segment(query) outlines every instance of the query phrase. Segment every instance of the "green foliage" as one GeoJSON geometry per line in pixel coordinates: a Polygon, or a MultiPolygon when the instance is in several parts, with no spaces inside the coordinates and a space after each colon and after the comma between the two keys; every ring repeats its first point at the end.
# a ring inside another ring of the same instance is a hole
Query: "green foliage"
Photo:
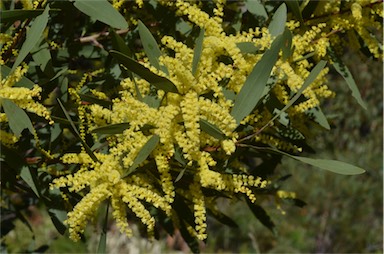
{"type": "MultiPolygon", "coordinates": [[[[172,1],[78,1],[15,1],[1,3],[1,76],[0,95],[2,198],[1,213],[8,215],[2,222],[2,246],[13,252],[41,252],[55,249],[55,243],[48,242],[19,246],[12,245],[12,232],[19,230],[19,221],[33,232],[37,227],[29,223],[24,214],[31,205],[46,211],[58,233],[65,235],[69,227],[69,236],[75,240],[87,240],[86,223],[95,218],[99,207],[108,204],[106,209],[100,209],[102,228],[97,253],[108,252],[106,238],[111,216],[120,230],[129,234],[128,224],[137,224],[142,237],[159,238],[163,228],[170,235],[179,232],[193,252],[199,252],[203,241],[213,242],[205,232],[210,232],[211,218],[232,228],[226,237],[217,232],[225,250],[242,251],[238,248],[229,248],[226,242],[234,232],[251,230],[252,251],[279,250],[277,246],[259,248],[255,239],[265,239],[264,245],[272,241],[269,234],[251,224],[243,215],[224,213],[225,202],[244,201],[255,218],[276,235],[282,217],[277,212],[285,202],[302,208],[301,194],[312,187],[304,178],[323,173],[306,171],[296,172],[294,177],[303,181],[301,189],[290,186],[297,194],[285,190],[288,177],[279,165],[283,158],[290,158],[312,166],[344,175],[364,174],[365,169],[340,161],[349,161],[342,156],[339,148],[323,156],[342,160],[313,159],[311,144],[321,129],[331,130],[335,124],[331,111],[323,111],[320,104],[332,95],[326,84],[329,63],[344,79],[358,104],[369,111],[374,109],[363,98],[353,77],[352,64],[341,61],[347,45],[341,43],[345,38],[358,51],[381,60],[382,52],[375,34],[381,25],[380,1],[367,5],[336,1],[251,1],[229,2],[225,5],[215,1],[183,2],[184,8],[172,1]]],[[[293,230],[292,239],[287,240],[305,250],[313,250],[313,242],[305,243],[304,236],[310,229],[293,230]]],[[[348,198],[365,189],[359,185],[353,194],[348,193],[341,199],[350,200],[349,209],[354,202],[365,202],[348,198]]],[[[363,166],[369,174],[373,174],[364,161],[351,161],[363,166]]],[[[38,230],[28,238],[37,243],[38,230]]],[[[335,186],[343,181],[341,176],[335,176],[335,186]]],[[[325,187],[316,189],[324,199],[325,187]]],[[[64,251],[85,251],[80,243],[79,250],[64,251]]],[[[289,162],[283,160],[283,165],[294,165],[289,162]]]]}

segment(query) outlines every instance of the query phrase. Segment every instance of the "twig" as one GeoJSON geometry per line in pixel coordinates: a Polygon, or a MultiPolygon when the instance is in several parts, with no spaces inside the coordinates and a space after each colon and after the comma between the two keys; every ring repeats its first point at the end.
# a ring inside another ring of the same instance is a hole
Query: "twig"
{"type": "MultiPolygon", "coordinates": [[[[101,37],[102,38],[108,37],[110,33],[108,32],[101,32],[96,34],[84,37],[80,37],[78,40],[81,42],[79,43],[91,43],[98,47],[103,48],[103,45],[99,43],[97,39],[101,37]]],[[[128,29],[124,29],[116,31],[116,34],[123,34],[128,32],[130,30],[128,29]]]]}

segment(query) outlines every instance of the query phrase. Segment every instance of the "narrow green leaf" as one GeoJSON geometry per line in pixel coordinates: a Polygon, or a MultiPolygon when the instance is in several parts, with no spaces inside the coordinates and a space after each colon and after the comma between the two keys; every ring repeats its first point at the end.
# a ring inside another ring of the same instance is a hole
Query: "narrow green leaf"
{"type": "Polygon", "coordinates": [[[24,129],[28,128],[31,133],[35,132],[32,124],[31,121],[25,111],[20,108],[14,103],[10,100],[6,99],[2,99],[1,103],[4,109],[5,114],[7,115],[9,126],[16,137],[19,137],[24,129]]]}
{"type": "Polygon", "coordinates": [[[249,207],[256,218],[275,235],[277,235],[277,231],[274,223],[270,217],[267,213],[261,206],[251,202],[247,197],[246,201],[248,206],[249,207]]]}
{"type": "Polygon", "coordinates": [[[128,123],[119,123],[117,124],[113,124],[96,128],[91,130],[91,133],[108,134],[120,134],[124,132],[124,130],[128,129],[130,126],[130,124],[128,123]]]}
{"type": "Polygon", "coordinates": [[[312,84],[323,69],[325,66],[327,62],[323,60],[321,60],[312,70],[311,72],[305,81],[303,85],[298,91],[290,100],[283,109],[279,111],[279,113],[274,116],[266,125],[267,126],[271,123],[276,119],[284,112],[296,102],[296,101],[301,95],[306,88],[309,87],[310,84],[312,84]]]}
{"type": "Polygon", "coordinates": [[[124,177],[128,176],[128,175],[133,173],[139,165],[140,164],[146,160],[147,158],[156,147],[158,144],[160,140],[160,137],[157,135],[153,135],[142,148],[134,160],[132,165],[129,169],[123,176],[124,177]]]}
{"type": "Polygon", "coordinates": [[[246,1],[245,5],[247,9],[250,13],[257,15],[255,16],[260,16],[264,18],[265,20],[268,19],[268,15],[263,4],[259,1],[261,0],[249,0],[247,1],[246,1]]]}
{"type": "Polygon", "coordinates": [[[208,214],[210,215],[223,224],[228,226],[232,228],[239,228],[239,227],[235,221],[234,221],[229,217],[223,213],[217,210],[215,210],[207,209],[208,214]]]}
{"type": "Polygon", "coordinates": [[[64,222],[67,218],[67,212],[65,211],[51,208],[51,209],[48,210],[48,213],[51,218],[52,222],[59,233],[63,235],[64,234],[66,230],[66,225],[65,227],[64,222]]]}
{"type": "Polygon", "coordinates": [[[264,150],[268,150],[274,153],[276,153],[284,155],[291,158],[316,167],[336,173],[344,175],[354,175],[361,174],[365,172],[365,170],[359,167],[341,161],[324,159],[315,159],[306,157],[296,156],[289,154],[274,148],[261,148],[264,150]]]}
{"type": "Polygon", "coordinates": [[[121,36],[120,36],[112,29],[110,29],[110,33],[112,36],[111,35],[112,47],[113,49],[122,53],[128,56],[132,56],[132,52],[131,51],[121,36]]]}
{"type": "Polygon", "coordinates": [[[224,140],[226,137],[226,135],[215,125],[211,123],[204,119],[200,119],[199,124],[200,122],[200,127],[202,131],[210,135],[215,138],[220,140],[224,140]]]}
{"type": "Polygon", "coordinates": [[[40,9],[32,10],[22,10],[19,9],[15,10],[2,10],[1,13],[1,23],[12,22],[19,20],[23,20],[29,18],[33,18],[43,13],[44,10],[40,9]]]}
{"type": "Polygon", "coordinates": [[[366,104],[361,97],[361,95],[354,79],[351,73],[348,68],[342,61],[340,58],[338,58],[331,48],[328,48],[328,52],[330,53],[331,58],[333,61],[333,66],[340,75],[344,78],[348,85],[352,93],[352,95],[356,100],[362,108],[367,109],[367,105],[366,104]]]}
{"type": "Polygon", "coordinates": [[[151,64],[159,70],[161,70],[165,73],[168,74],[168,72],[165,66],[160,66],[159,59],[160,55],[161,57],[161,52],[157,43],[155,39],[152,35],[148,28],[139,20],[138,23],[139,34],[144,48],[144,50],[151,64]]]}
{"type": "Polygon", "coordinates": [[[182,169],[176,178],[174,182],[176,183],[177,182],[182,178],[186,170],[186,167],[182,169]]]}
{"type": "Polygon", "coordinates": [[[98,162],[98,160],[96,156],[94,154],[91,149],[83,139],[77,129],[71,118],[63,105],[60,100],[61,99],[57,99],[58,102],[64,113],[66,117],[70,123],[74,131],[80,140],[82,144],[85,149],[86,153],[96,162],[98,162]]]}
{"type": "Polygon", "coordinates": [[[26,34],[26,39],[22,46],[18,55],[13,65],[11,72],[13,72],[15,69],[25,58],[35,46],[39,40],[40,40],[44,30],[47,25],[49,16],[49,5],[47,5],[43,13],[36,18],[26,34]]]}
{"type": "Polygon", "coordinates": [[[107,107],[111,106],[113,103],[110,101],[99,99],[98,97],[91,95],[87,94],[83,94],[79,93],[79,95],[82,101],[88,102],[100,105],[100,106],[107,107]]]}
{"type": "Polygon", "coordinates": [[[36,185],[36,179],[33,178],[35,177],[31,174],[30,169],[28,166],[23,166],[21,169],[20,176],[28,185],[33,191],[36,195],[37,197],[41,197],[40,196],[38,189],[36,185]]]}
{"type": "Polygon", "coordinates": [[[106,0],[99,0],[95,1],[85,0],[77,0],[73,3],[75,7],[85,14],[89,16],[93,19],[97,20],[117,29],[128,29],[128,24],[123,16],[106,0]]]}
{"type": "Polygon", "coordinates": [[[203,43],[204,35],[205,32],[203,28],[201,28],[199,35],[196,40],[195,46],[193,59],[192,66],[192,74],[195,75],[197,70],[198,64],[200,60],[203,47],[203,43]]]}
{"type": "Polygon", "coordinates": [[[309,53],[298,59],[294,60],[294,63],[299,62],[303,60],[307,59],[315,55],[315,52],[310,52],[312,53],[309,53]]]}
{"type": "Polygon", "coordinates": [[[278,36],[280,34],[284,32],[286,20],[287,20],[287,8],[285,4],[281,4],[274,14],[270,23],[268,27],[270,33],[272,37],[278,36]]]}
{"type": "Polygon", "coordinates": [[[181,149],[178,145],[175,145],[175,152],[174,157],[179,163],[185,167],[187,164],[187,162],[183,156],[183,153],[181,149]]]}
{"type": "Polygon", "coordinates": [[[314,159],[305,157],[295,156],[290,156],[290,157],[313,166],[336,173],[346,175],[352,175],[361,174],[365,172],[365,170],[359,167],[340,161],[334,160],[318,159],[314,159]]]}
{"type": "Polygon", "coordinates": [[[145,103],[150,107],[158,109],[160,107],[161,103],[161,99],[156,96],[146,95],[148,96],[146,96],[141,100],[145,103]]]}
{"type": "Polygon", "coordinates": [[[283,60],[287,60],[292,54],[292,34],[290,30],[286,29],[283,33],[283,41],[284,39],[282,50],[282,56],[283,60]]]}
{"type": "MultiPolygon", "coordinates": [[[[13,86],[16,87],[25,87],[31,89],[32,89],[35,84],[34,82],[33,82],[29,79],[24,76],[22,76],[21,80],[14,84],[13,86]]],[[[11,72],[11,68],[5,65],[2,65],[0,69],[2,77],[4,77],[8,76],[11,72]]]]}
{"type": "Polygon", "coordinates": [[[107,205],[106,214],[104,220],[102,231],[100,237],[99,243],[97,251],[97,253],[106,253],[106,249],[107,243],[106,245],[107,237],[107,232],[108,220],[109,206],[109,202],[107,205]]]}
{"type": "Polygon", "coordinates": [[[256,54],[258,52],[259,48],[254,45],[254,43],[250,42],[241,42],[236,44],[238,48],[239,48],[242,53],[247,54],[245,53],[252,54],[256,54]]]}
{"type": "Polygon", "coordinates": [[[239,93],[236,97],[234,106],[232,109],[231,114],[239,125],[242,119],[252,112],[254,108],[260,100],[264,90],[273,67],[277,60],[280,49],[282,47],[283,41],[281,36],[278,36],[272,44],[270,49],[265,52],[259,62],[255,66],[250,74],[247,78],[244,84],[239,93]]]}
{"type": "Polygon", "coordinates": [[[328,130],[330,130],[330,126],[326,117],[322,111],[319,107],[315,107],[317,108],[313,108],[308,111],[309,114],[313,114],[314,118],[314,121],[318,123],[319,125],[328,130]]]}
{"type": "Polygon", "coordinates": [[[32,54],[33,61],[34,60],[37,64],[43,72],[50,76],[52,76],[54,75],[54,71],[52,67],[51,60],[51,56],[48,43],[45,42],[37,51],[32,54]]]}
{"type": "Polygon", "coordinates": [[[303,22],[303,18],[301,13],[299,4],[298,0],[289,0],[285,1],[286,5],[290,8],[295,17],[299,19],[300,22],[303,22]]]}
{"type": "Polygon", "coordinates": [[[111,55],[128,69],[147,81],[152,84],[159,89],[166,91],[164,92],[169,92],[178,93],[177,87],[169,80],[167,78],[159,76],[148,69],[139,63],[127,56],[119,52],[112,50],[110,52],[111,55]]]}

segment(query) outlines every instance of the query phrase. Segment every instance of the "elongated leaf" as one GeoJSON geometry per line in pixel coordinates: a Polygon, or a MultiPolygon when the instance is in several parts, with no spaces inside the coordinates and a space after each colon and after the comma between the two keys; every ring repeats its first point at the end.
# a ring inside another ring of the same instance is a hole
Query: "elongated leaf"
{"type": "Polygon", "coordinates": [[[74,131],[80,140],[82,144],[85,149],[86,153],[96,162],[98,162],[98,160],[96,156],[94,154],[91,149],[83,139],[77,129],[71,118],[63,105],[60,100],[61,99],[57,99],[57,100],[65,115],[67,119],[70,123],[74,131]]]}
{"type": "Polygon", "coordinates": [[[96,128],[91,130],[92,133],[107,134],[120,134],[124,132],[124,130],[125,130],[130,127],[130,124],[128,123],[120,123],[118,124],[113,124],[96,128]]]}
{"type": "Polygon", "coordinates": [[[283,4],[285,3],[281,4],[274,14],[270,23],[268,27],[269,31],[272,36],[273,37],[277,36],[282,33],[284,32],[286,20],[287,20],[287,8],[285,4],[283,4]]]}
{"type": "Polygon", "coordinates": [[[254,45],[254,43],[250,42],[241,42],[236,44],[238,48],[239,48],[242,53],[256,54],[258,52],[259,48],[254,45]]]}
{"type": "Polygon", "coordinates": [[[147,158],[156,147],[158,144],[160,140],[160,137],[157,135],[153,135],[142,148],[134,160],[132,165],[129,169],[123,176],[124,177],[125,177],[134,172],[135,170],[139,165],[140,164],[146,160],[147,158]]]}
{"type": "Polygon", "coordinates": [[[10,100],[6,99],[2,99],[2,105],[4,109],[4,111],[7,116],[9,124],[9,126],[16,137],[20,136],[23,130],[27,128],[32,134],[34,131],[34,129],[30,119],[29,118],[25,111],[20,108],[14,103],[10,100]]]}
{"type": "Polygon", "coordinates": [[[239,93],[236,97],[234,106],[232,109],[231,114],[239,125],[242,119],[252,112],[254,108],[260,100],[269,77],[273,67],[277,60],[280,49],[282,47],[283,41],[282,37],[278,36],[274,41],[270,49],[265,52],[259,62],[255,66],[250,74],[247,78],[244,84],[239,93]]]}
{"type": "Polygon", "coordinates": [[[333,66],[340,75],[344,78],[348,85],[352,93],[352,95],[356,100],[362,108],[367,109],[367,105],[366,104],[361,97],[361,95],[354,79],[352,75],[347,66],[343,63],[341,59],[337,57],[333,50],[329,48],[328,50],[333,61],[333,66]]]}
{"type": "Polygon", "coordinates": [[[296,18],[298,18],[300,22],[303,22],[303,18],[301,13],[299,4],[298,0],[289,0],[285,1],[285,2],[288,7],[289,7],[296,18]]]}
{"type": "Polygon", "coordinates": [[[330,130],[330,126],[326,117],[322,111],[319,107],[315,107],[317,108],[311,108],[313,109],[309,110],[309,113],[312,113],[314,116],[314,121],[318,123],[319,125],[328,130],[330,130]]]}
{"type": "Polygon", "coordinates": [[[235,221],[234,221],[229,217],[223,213],[217,210],[213,210],[207,209],[208,214],[209,214],[215,218],[217,220],[223,224],[224,224],[232,228],[239,228],[239,227],[235,221]]]}
{"type": "Polygon", "coordinates": [[[82,101],[84,101],[100,105],[101,106],[108,107],[112,105],[113,103],[110,101],[100,99],[97,97],[92,95],[86,94],[79,94],[80,97],[82,101]]]}
{"type": "MultiPolygon", "coordinates": [[[[16,87],[25,87],[31,89],[32,89],[35,84],[34,82],[33,82],[29,79],[24,76],[22,76],[21,80],[14,84],[13,86],[16,87]]],[[[2,65],[0,69],[2,77],[4,77],[8,76],[11,72],[11,68],[5,65],[2,65]]]]}
{"type": "Polygon", "coordinates": [[[248,0],[247,2],[246,0],[246,5],[245,5],[247,9],[250,13],[255,14],[255,15],[263,17],[265,20],[268,19],[268,15],[263,4],[259,1],[261,0],[248,0]]]}
{"type": "Polygon", "coordinates": [[[178,93],[177,87],[169,80],[167,78],[159,76],[148,69],[139,63],[127,56],[119,52],[113,50],[109,52],[113,57],[126,67],[126,68],[135,73],[152,84],[159,89],[166,91],[164,92],[169,92],[178,93]]]}
{"type": "Polygon", "coordinates": [[[361,174],[365,172],[365,170],[361,168],[341,161],[334,160],[318,159],[314,159],[305,157],[293,156],[289,156],[292,158],[319,168],[330,171],[336,173],[346,175],[352,175],[361,174]]]}
{"type": "Polygon", "coordinates": [[[279,113],[274,116],[267,124],[266,126],[267,126],[276,119],[284,112],[296,102],[296,101],[301,95],[306,88],[315,81],[315,80],[325,66],[327,62],[323,60],[321,60],[312,70],[311,72],[305,81],[303,85],[298,91],[290,100],[283,109],[279,111],[279,113]]]}
{"type": "Polygon", "coordinates": [[[36,195],[37,197],[41,197],[40,196],[38,189],[36,185],[36,180],[34,175],[30,172],[30,168],[27,166],[23,166],[21,169],[20,175],[23,180],[27,183],[30,188],[31,186],[31,188],[36,195]]]}
{"type": "Polygon", "coordinates": [[[1,13],[1,23],[12,22],[19,20],[23,20],[29,18],[33,18],[43,13],[44,10],[42,9],[30,10],[22,10],[19,9],[15,10],[2,10],[1,13]]]}
{"type": "Polygon", "coordinates": [[[275,235],[277,235],[277,231],[276,230],[275,225],[270,217],[264,209],[260,206],[254,203],[253,203],[248,199],[246,199],[247,204],[256,218],[275,235]]]}
{"type": "Polygon", "coordinates": [[[203,47],[203,43],[204,35],[205,32],[203,28],[200,31],[199,35],[196,40],[195,46],[193,59],[192,66],[192,74],[195,75],[197,70],[198,64],[200,60],[203,47]]]}
{"type": "Polygon", "coordinates": [[[144,49],[145,52],[151,64],[159,70],[161,70],[165,73],[168,74],[168,72],[165,66],[160,66],[159,59],[160,55],[161,57],[161,52],[158,45],[156,41],[147,27],[139,20],[138,25],[139,33],[144,49]]]}
{"type": "Polygon", "coordinates": [[[283,60],[285,60],[289,58],[292,54],[292,34],[290,30],[286,29],[283,33],[283,41],[284,39],[282,50],[282,56],[283,60]]]}
{"type": "Polygon", "coordinates": [[[182,169],[176,178],[174,182],[176,183],[177,182],[182,178],[186,170],[186,167],[182,169]]]}
{"type": "Polygon", "coordinates": [[[99,243],[97,251],[97,253],[106,253],[107,244],[106,243],[107,239],[107,235],[108,229],[107,230],[108,222],[109,204],[109,202],[107,205],[106,212],[103,225],[102,231],[100,237],[99,243]]]}
{"type": "Polygon", "coordinates": [[[112,27],[119,29],[124,29],[128,28],[128,24],[123,16],[106,0],[99,0],[95,1],[85,0],[77,0],[73,3],[75,7],[85,14],[89,16],[93,19],[98,20],[112,27]]]}
{"type": "Polygon", "coordinates": [[[128,56],[132,56],[132,52],[131,51],[121,36],[120,36],[112,29],[110,29],[110,33],[112,36],[111,35],[112,47],[113,49],[122,53],[128,56]]]}
{"type": "Polygon", "coordinates": [[[15,69],[25,58],[35,46],[40,39],[43,33],[43,32],[47,25],[49,16],[49,5],[47,5],[43,13],[44,14],[39,15],[34,21],[29,30],[27,30],[25,42],[23,44],[17,57],[12,68],[11,72],[13,72],[15,69]]]}
{"type": "Polygon", "coordinates": [[[224,140],[226,137],[226,135],[215,125],[211,123],[204,119],[200,119],[200,122],[199,120],[201,130],[215,138],[220,140],[224,140]]]}
{"type": "Polygon", "coordinates": [[[354,175],[361,174],[365,172],[365,170],[359,167],[341,161],[324,159],[315,159],[306,157],[296,156],[289,154],[274,148],[263,148],[263,150],[268,150],[274,153],[276,153],[284,155],[291,158],[316,167],[336,173],[344,175],[354,175]]]}
{"type": "Polygon", "coordinates": [[[51,77],[54,75],[54,71],[51,62],[51,56],[49,48],[48,43],[43,43],[45,44],[41,45],[40,49],[32,54],[32,57],[35,63],[36,61],[37,65],[39,65],[41,70],[45,73],[51,77]]]}
{"type": "Polygon", "coordinates": [[[48,213],[51,218],[52,222],[59,233],[63,235],[64,234],[66,230],[66,225],[65,227],[64,222],[67,218],[67,214],[66,211],[55,209],[52,208],[48,210],[48,213]]]}

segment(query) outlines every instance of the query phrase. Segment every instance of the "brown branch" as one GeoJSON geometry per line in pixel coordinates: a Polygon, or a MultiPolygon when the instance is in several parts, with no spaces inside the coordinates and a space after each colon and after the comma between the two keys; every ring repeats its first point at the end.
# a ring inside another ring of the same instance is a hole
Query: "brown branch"
{"type": "MultiPolygon", "coordinates": [[[[96,34],[84,37],[81,37],[77,40],[81,43],[91,43],[96,46],[102,48],[103,48],[103,45],[99,43],[100,42],[96,39],[103,39],[109,36],[110,33],[108,32],[101,32],[96,34]]],[[[128,29],[122,29],[124,30],[119,30],[115,32],[118,34],[124,34],[128,32],[130,30],[128,29]]]]}

